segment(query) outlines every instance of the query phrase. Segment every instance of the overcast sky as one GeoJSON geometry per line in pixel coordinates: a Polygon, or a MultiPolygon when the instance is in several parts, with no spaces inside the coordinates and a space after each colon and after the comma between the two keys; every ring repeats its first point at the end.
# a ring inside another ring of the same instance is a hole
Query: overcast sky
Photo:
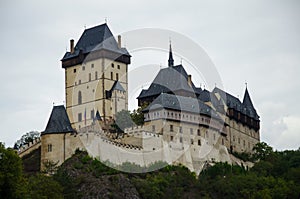
{"type": "Polygon", "coordinates": [[[242,99],[245,88],[245,80],[248,84],[248,89],[253,102],[261,118],[261,140],[266,142],[278,150],[289,149],[296,149],[300,147],[300,24],[300,1],[294,0],[280,1],[276,0],[264,1],[259,0],[239,1],[201,1],[197,0],[187,1],[142,1],[138,0],[120,1],[70,1],[24,1],[9,0],[0,2],[1,48],[0,53],[1,63],[0,134],[0,141],[10,146],[25,133],[32,130],[41,131],[45,129],[54,102],[61,105],[64,100],[64,71],[61,67],[60,60],[69,46],[69,41],[72,37],[77,41],[84,29],[101,24],[107,19],[109,27],[115,35],[132,30],[149,27],[154,28],[168,29],[186,36],[202,47],[211,59],[219,73],[226,91],[242,99]]]}

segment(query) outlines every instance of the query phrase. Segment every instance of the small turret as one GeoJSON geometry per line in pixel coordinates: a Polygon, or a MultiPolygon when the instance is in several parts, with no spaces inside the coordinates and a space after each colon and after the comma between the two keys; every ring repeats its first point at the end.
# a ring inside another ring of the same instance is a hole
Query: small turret
{"type": "Polygon", "coordinates": [[[168,66],[170,67],[174,66],[174,61],[172,53],[171,43],[170,41],[169,53],[168,66]]]}

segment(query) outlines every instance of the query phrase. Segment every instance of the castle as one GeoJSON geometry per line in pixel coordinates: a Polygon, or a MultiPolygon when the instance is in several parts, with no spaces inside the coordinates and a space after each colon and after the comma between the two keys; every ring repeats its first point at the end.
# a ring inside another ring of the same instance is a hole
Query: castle
{"type": "Polygon", "coordinates": [[[115,39],[107,24],[102,24],[85,30],[74,47],[74,40],[70,40],[70,51],[65,53],[61,61],[62,67],[65,71],[65,84],[66,106],[54,106],[45,130],[41,134],[41,139],[35,146],[39,143],[41,147],[41,169],[43,169],[43,163],[51,161],[61,164],[74,153],[77,148],[87,150],[92,156],[118,164],[128,161],[144,166],[160,160],[170,163],[181,163],[197,173],[203,168],[204,162],[214,160],[232,162],[229,152],[251,152],[253,147],[260,139],[260,119],[252,103],[247,87],[242,101],[217,87],[210,91],[195,86],[192,80],[192,76],[187,73],[183,65],[174,65],[173,53],[170,45],[168,67],[160,69],[157,75],[148,89],[143,89],[137,98],[139,106],[145,104],[149,105],[143,110],[144,126],[133,126],[124,130],[124,136],[116,138],[109,130],[109,126],[119,111],[128,110],[128,66],[131,60],[131,56],[126,49],[121,46],[121,35],[115,39]]]}

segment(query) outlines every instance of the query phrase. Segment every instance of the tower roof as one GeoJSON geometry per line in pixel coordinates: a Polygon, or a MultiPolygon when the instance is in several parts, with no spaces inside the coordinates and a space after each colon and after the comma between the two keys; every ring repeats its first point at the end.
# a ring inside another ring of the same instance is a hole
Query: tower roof
{"type": "Polygon", "coordinates": [[[122,85],[121,85],[119,81],[115,81],[110,91],[113,92],[111,91],[117,90],[125,92],[125,90],[122,85]]]}
{"type": "Polygon", "coordinates": [[[243,105],[247,107],[247,108],[251,108],[254,109],[254,107],[247,88],[246,86],[244,97],[243,100],[243,105]]]}
{"type": "Polygon", "coordinates": [[[259,118],[259,117],[255,109],[249,94],[247,87],[246,87],[244,96],[243,101],[243,105],[248,111],[250,115],[256,117],[254,118],[259,118]]]}
{"type": "Polygon", "coordinates": [[[94,120],[96,120],[101,121],[102,119],[98,110],[97,110],[94,120]]]}
{"type": "Polygon", "coordinates": [[[170,42],[169,50],[169,54],[168,65],[169,67],[174,66],[174,61],[172,53],[171,43],[170,42]]]}
{"type": "Polygon", "coordinates": [[[68,52],[67,51],[61,61],[65,61],[79,56],[81,54],[88,54],[88,53],[100,50],[104,50],[112,52],[117,54],[120,55],[115,57],[117,58],[121,55],[125,55],[131,57],[126,49],[127,48],[121,48],[119,47],[117,42],[109,28],[105,22],[104,24],[100,25],[87,29],[85,29],[77,43],[74,48],[74,53],[68,52]]]}
{"type": "Polygon", "coordinates": [[[74,132],[74,130],[72,127],[69,119],[65,108],[63,105],[58,105],[60,106],[54,106],[51,113],[50,117],[45,130],[40,134],[50,134],[61,133],[74,132]]]}

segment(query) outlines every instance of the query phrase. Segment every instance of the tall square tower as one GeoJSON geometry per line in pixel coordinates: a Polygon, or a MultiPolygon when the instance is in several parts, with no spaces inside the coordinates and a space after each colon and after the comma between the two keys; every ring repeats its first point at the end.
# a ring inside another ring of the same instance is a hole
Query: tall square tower
{"type": "Polygon", "coordinates": [[[66,52],[62,60],[62,66],[65,70],[65,84],[66,106],[67,113],[73,128],[78,129],[91,124],[97,112],[99,112],[102,119],[106,121],[113,118],[117,112],[128,109],[128,78],[127,74],[131,56],[126,49],[121,47],[121,36],[118,36],[118,40],[117,42],[106,23],[85,30],[74,47],[74,40],[70,40],[70,52],[66,52]]]}

